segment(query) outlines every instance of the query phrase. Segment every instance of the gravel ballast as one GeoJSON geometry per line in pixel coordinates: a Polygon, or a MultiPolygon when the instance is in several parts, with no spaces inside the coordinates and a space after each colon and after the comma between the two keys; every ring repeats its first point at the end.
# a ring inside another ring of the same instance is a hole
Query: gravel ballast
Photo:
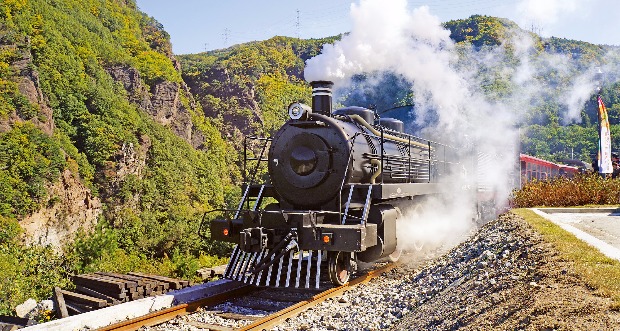
{"type": "Polygon", "coordinates": [[[548,244],[518,216],[508,212],[496,220],[488,223],[470,238],[421,269],[414,263],[408,264],[368,283],[358,286],[347,292],[341,297],[326,302],[289,320],[273,330],[457,330],[620,330],[620,314],[610,309],[611,299],[599,297],[573,272],[570,263],[561,260],[552,247],[548,244]]]}
{"type": "MultiPolygon", "coordinates": [[[[328,300],[284,322],[272,330],[517,330],[620,330],[620,312],[612,310],[612,300],[597,295],[574,271],[570,263],[562,260],[554,249],[520,217],[511,213],[507,213],[482,227],[463,242],[447,252],[422,257],[418,254],[403,255],[401,266],[367,283],[356,286],[339,297],[328,300]]],[[[205,310],[146,330],[205,330],[205,324],[219,324],[213,312],[205,310]]],[[[236,312],[239,308],[220,305],[209,309],[236,312]]],[[[227,325],[234,328],[251,322],[245,321],[227,325]]],[[[265,311],[256,311],[251,313],[258,317],[269,313],[265,311]]]]}

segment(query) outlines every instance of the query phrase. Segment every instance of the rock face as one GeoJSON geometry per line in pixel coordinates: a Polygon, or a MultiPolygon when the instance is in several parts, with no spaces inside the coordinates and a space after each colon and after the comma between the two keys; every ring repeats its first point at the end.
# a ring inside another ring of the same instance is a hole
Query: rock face
{"type": "MultiPolygon", "coordinates": [[[[26,243],[36,243],[46,245],[51,245],[57,248],[65,241],[73,238],[76,230],[80,228],[89,231],[93,229],[102,210],[101,202],[95,198],[90,190],[82,184],[77,175],[66,169],[56,183],[47,186],[49,200],[41,209],[19,221],[20,225],[25,231],[23,238],[26,243]]],[[[53,112],[40,88],[39,76],[32,62],[32,55],[24,48],[17,53],[22,56],[11,63],[11,69],[17,74],[12,78],[17,84],[19,92],[33,105],[38,108],[38,114],[31,118],[17,111],[0,121],[0,132],[9,130],[14,123],[28,121],[32,123],[48,135],[52,135],[55,129],[53,118],[53,112]]],[[[0,45],[4,47],[18,47],[14,45],[0,45]]]]}
{"type": "MultiPolygon", "coordinates": [[[[125,196],[123,201],[120,200],[119,193],[122,188],[123,183],[127,180],[129,176],[133,176],[139,180],[143,178],[144,171],[146,167],[147,158],[147,154],[151,146],[151,141],[148,136],[143,135],[139,137],[138,144],[128,143],[123,144],[120,151],[116,157],[116,162],[110,162],[108,167],[103,170],[108,182],[108,184],[102,188],[100,192],[102,197],[110,207],[108,211],[113,213],[123,208],[136,208],[140,198],[136,193],[130,197],[125,196]]],[[[109,219],[113,220],[114,216],[109,219]]]]}
{"type": "Polygon", "coordinates": [[[92,195],[91,191],[81,183],[79,179],[70,170],[65,170],[58,181],[48,187],[49,197],[47,206],[20,221],[20,225],[25,230],[24,236],[26,243],[48,245],[58,248],[68,240],[72,240],[77,230],[81,228],[88,231],[93,229],[99,216],[103,211],[101,201],[92,195]]]}
{"type": "MultiPolygon", "coordinates": [[[[27,98],[30,103],[38,107],[39,112],[38,116],[32,118],[28,118],[16,111],[11,114],[5,119],[0,119],[0,132],[6,131],[10,129],[12,123],[23,121],[30,121],[50,136],[53,132],[54,128],[52,109],[48,106],[47,101],[40,88],[39,75],[33,68],[32,61],[32,54],[27,51],[21,50],[17,53],[22,56],[11,63],[11,68],[15,75],[13,79],[17,84],[19,92],[27,98]]],[[[3,45],[0,40],[0,49],[18,49],[17,45],[3,45]]]]}
{"type": "Polygon", "coordinates": [[[215,67],[208,69],[200,76],[184,75],[183,77],[189,88],[200,102],[204,111],[205,116],[213,118],[221,118],[224,125],[220,130],[224,136],[234,143],[241,140],[245,137],[257,134],[256,128],[262,126],[263,122],[263,114],[256,100],[255,86],[251,84],[240,84],[232,79],[230,71],[224,68],[215,67]],[[212,96],[225,101],[235,106],[230,107],[222,106],[214,108],[205,96],[212,96]],[[243,108],[243,112],[238,110],[243,108]]]}
{"type": "Polygon", "coordinates": [[[112,78],[123,85],[128,94],[130,102],[131,102],[146,112],[157,122],[169,128],[178,136],[185,140],[196,148],[198,148],[204,143],[204,136],[197,130],[195,130],[191,117],[190,110],[197,106],[191,95],[187,86],[183,83],[178,83],[166,81],[158,81],[154,83],[149,90],[142,82],[138,70],[129,66],[116,66],[106,69],[112,78]],[[189,109],[181,101],[182,96],[187,97],[189,109]]]}

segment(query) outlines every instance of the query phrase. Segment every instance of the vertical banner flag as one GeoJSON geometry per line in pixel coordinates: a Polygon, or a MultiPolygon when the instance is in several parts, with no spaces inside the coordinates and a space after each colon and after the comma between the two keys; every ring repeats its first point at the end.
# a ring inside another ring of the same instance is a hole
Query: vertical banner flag
{"type": "Polygon", "coordinates": [[[609,123],[606,109],[602,99],[599,94],[598,99],[599,115],[600,137],[599,144],[598,157],[598,161],[599,173],[609,174],[613,172],[611,157],[611,139],[609,123]]]}

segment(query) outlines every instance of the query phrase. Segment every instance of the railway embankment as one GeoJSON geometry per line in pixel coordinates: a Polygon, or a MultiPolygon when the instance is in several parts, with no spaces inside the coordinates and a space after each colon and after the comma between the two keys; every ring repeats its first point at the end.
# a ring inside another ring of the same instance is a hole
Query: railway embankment
{"type": "MultiPolygon", "coordinates": [[[[593,246],[529,209],[519,209],[505,214],[483,226],[456,247],[405,255],[401,260],[401,265],[366,283],[358,285],[286,320],[271,330],[615,330],[620,328],[620,261],[606,256],[593,246]]],[[[201,314],[191,317],[185,317],[154,329],[198,330],[200,326],[217,324],[217,314],[232,313],[219,306],[203,309],[201,314]]],[[[83,315],[99,320],[95,311],[83,315]]]]}
{"type": "Polygon", "coordinates": [[[381,329],[406,330],[610,330],[620,327],[620,291],[616,285],[620,270],[620,262],[607,258],[592,247],[529,210],[518,210],[506,214],[480,228],[478,232],[440,257],[423,261],[414,258],[402,267],[368,284],[356,287],[339,298],[325,303],[281,325],[277,330],[377,330],[381,329]]]}

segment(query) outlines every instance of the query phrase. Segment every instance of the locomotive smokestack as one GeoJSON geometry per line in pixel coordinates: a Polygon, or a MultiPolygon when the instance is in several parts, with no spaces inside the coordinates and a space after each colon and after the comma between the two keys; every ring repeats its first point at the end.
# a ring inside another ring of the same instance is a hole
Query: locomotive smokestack
{"type": "Polygon", "coordinates": [[[329,81],[314,81],[310,83],[313,89],[312,92],[312,109],[314,113],[322,114],[327,116],[331,116],[332,108],[332,90],[333,82],[329,81]]]}

